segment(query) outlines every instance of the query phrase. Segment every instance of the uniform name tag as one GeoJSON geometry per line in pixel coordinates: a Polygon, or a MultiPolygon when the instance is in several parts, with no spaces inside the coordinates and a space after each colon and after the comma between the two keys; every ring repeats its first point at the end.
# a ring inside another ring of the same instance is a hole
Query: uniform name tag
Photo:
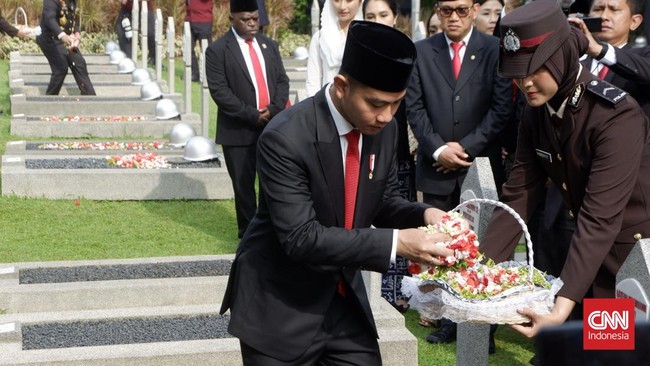
{"type": "Polygon", "coordinates": [[[538,157],[547,161],[550,163],[552,162],[552,156],[549,152],[545,152],[545,151],[539,149],[535,149],[538,157]]]}

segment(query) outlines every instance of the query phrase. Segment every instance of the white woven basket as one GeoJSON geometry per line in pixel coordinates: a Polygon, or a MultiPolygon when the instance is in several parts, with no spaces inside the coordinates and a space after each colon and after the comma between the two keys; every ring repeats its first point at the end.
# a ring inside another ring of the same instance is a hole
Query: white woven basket
{"type": "Polygon", "coordinates": [[[14,26],[19,29],[26,31],[30,37],[35,37],[41,34],[42,31],[40,26],[37,26],[31,29],[28,25],[28,20],[25,9],[19,6],[16,10],[14,18],[14,26]],[[19,24],[19,15],[22,15],[25,24],[19,24]]]}
{"type": "Polygon", "coordinates": [[[28,21],[26,13],[23,7],[18,7],[15,12],[14,23],[15,26],[17,27],[21,26],[19,27],[25,26],[23,27],[28,27],[28,21]],[[24,22],[24,24],[22,25],[18,23],[19,15],[22,15],[24,22]]]}
{"type": "MultiPolygon", "coordinates": [[[[517,309],[528,307],[540,314],[548,314],[552,308],[555,295],[563,285],[562,281],[558,278],[547,276],[547,280],[551,283],[551,289],[546,289],[537,287],[519,288],[513,291],[508,291],[488,299],[476,300],[463,299],[439,287],[431,290],[431,286],[414,277],[403,277],[402,291],[406,296],[410,296],[409,304],[422,315],[430,319],[446,318],[456,322],[465,322],[499,324],[515,324],[529,322],[528,318],[518,314],[517,309]]],[[[453,211],[457,211],[464,206],[472,203],[489,204],[503,208],[514,217],[523,230],[528,249],[527,264],[530,276],[529,280],[532,282],[534,267],[533,251],[531,238],[526,225],[522,218],[513,209],[501,202],[487,199],[472,199],[459,204],[453,211]]],[[[522,266],[516,262],[504,262],[502,266],[513,267],[522,266]]]]}

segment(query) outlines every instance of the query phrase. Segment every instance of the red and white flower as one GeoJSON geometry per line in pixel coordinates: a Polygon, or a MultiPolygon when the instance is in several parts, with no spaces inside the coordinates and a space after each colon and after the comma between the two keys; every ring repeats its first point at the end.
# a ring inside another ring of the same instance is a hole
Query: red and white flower
{"type": "Polygon", "coordinates": [[[45,143],[38,146],[39,149],[46,150],[96,150],[100,151],[107,150],[155,150],[164,149],[168,147],[166,143],[160,141],[144,142],[119,142],[115,141],[103,142],[90,142],[72,141],[74,142],[52,143],[45,143]]]}
{"type": "Polygon", "coordinates": [[[151,153],[137,153],[128,155],[107,157],[107,162],[112,165],[122,168],[153,169],[170,168],[171,165],[164,156],[151,153]]]}

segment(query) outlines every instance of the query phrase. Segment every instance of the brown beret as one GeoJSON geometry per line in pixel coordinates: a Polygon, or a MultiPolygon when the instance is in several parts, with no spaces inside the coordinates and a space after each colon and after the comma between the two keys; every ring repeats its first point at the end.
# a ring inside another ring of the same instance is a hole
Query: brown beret
{"type": "Polygon", "coordinates": [[[498,72],[499,76],[506,78],[523,78],[536,72],[562,45],[568,39],[571,29],[566,17],[556,0],[537,0],[517,8],[502,19],[500,25],[501,38],[500,45],[500,54],[498,72]]]}

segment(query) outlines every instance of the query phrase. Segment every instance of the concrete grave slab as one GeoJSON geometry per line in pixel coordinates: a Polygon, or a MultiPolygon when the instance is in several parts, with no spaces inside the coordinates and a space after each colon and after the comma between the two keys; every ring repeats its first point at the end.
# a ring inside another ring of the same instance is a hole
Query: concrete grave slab
{"type": "MultiPolygon", "coordinates": [[[[131,84],[130,73],[128,80],[123,82],[108,81],[104,82],[94,82],[93,84],[97,96],[102,97],[116,97],[114,96],[125,97],[140,98],[141,94],[140,92],[141,86],[131,84]]],[[[11,94],[23,94],[27,96],[41,96],[45,95],[49,81],[25,83],[24,79],[14,79],[9,81],[11,94]]],[[[59,94],[60,95],[77,96],[81,94],[76,82],[73,81],[64,83],[59,94]]],[[[168,93],[166,82],[162,81],[159,85],[163,93],[168,93]]]]}
{"type": "MultiPolygon", "coordinates": [[[[51,72],[50,64],[46,62],[44,63],[31,63],[13,62],[9,62],[9,70],[21,70],[25,73],[29,72],[32,73],[46,73],[51,72]]],[[[92,75],[96,73],[117,73],[118,69],[118,64],[102,63],[88,63],[87,66],[88,72],[92,81],[92,75]]],[[[67,72],[71,74],[71,70],[67,72]]]]}
{"type": "Polygon", "coordinates": [[[30,158],[2,156],[2,196],[10,196],[55,199],[69,199],[84,198],[96,200],[162,200],[185,199],[233,199],[233,194],[231,182],[225,166],[210,168],[197,168],[141,169],[122,169],[118,168],[98,169],[28,169],[26,165],[30,158]]]}
{"type": "MultiPolygon", "coordinates": [[[[33,83],[49,83],[51,72],[41,73],[24,73],[23,70],[10,70],[8,73],[8,77],[10,84],[18,80],[28,84],[33,83]]],[[[98,83],[113,83],[126,84],[131,82],[132,78],[131,74],[105,73],[94,74],[90,77],[93,84],[98,83]]],[[[67,74],[63,82],[67,85],[77,85],[72,74],[67,74]]]]}
{"type": "Polygon", "coordinates": [[[617,273],[616,278],[616,298],[633,298],[635,301],[635,320],[640,321],[650,321],[650,238],[643,238],[638,241],[617,273]]]}
{"type": "MultiPolygon", "coordinates": [[[[459,323],[457,329],[456,364],[460,366],[480,366],[487,365],[488,361],[489,324],[459,323]]],[[[496,188],[489,159],[485,157],[480,157],[475,159],[464,180],[461,190],[461,202],[474,198],[498,200],[496,188]]],[[[464,217],[468,219],[471,227],[477,234],[480,239],[485,234],[494,206],[483,204],[472,204],[461,209],[464,217]]]]}
{"type": "MultiPolygon", "coordinates": [[[[6,294],[11,294],[12,303],[18,307],[5,303],[0,306],[11,309],[9,313],[0,316],[0,324],[15,322],[23,328],[55,322],[78,322],[140,319],[149,318],[187,317],[217,314],[228,276],[181,278],[162,278],[155,280],[133,280],[99,281],[80,283],[54,283],[46,285],[21,285],[30,290],[18,290],[18,283],[0,287],[0,299],[4,299],[6,294]],[[19,307],[30,306],[28,296],[32,296],[31,302],[54,302],[56,310],[49,304],[41,305],[41,309],[19,307]],[[125,295],[135,302],[124,301],[121,308],[117,298],[125,295]],[[169,299],[175,303],[160,306],[158,298],[169,299]],[[100,297],[94,304],[87,298],[100,297]],[[109,298],[108,306],[102,306],[102,302],[109,298]],[[77,304],[65,298],[78,299],[77,304]],[[87,284],[81,287],[72,287],[80,284],[87,284]]],[[[147,366],[196,364],[201,365],[242,365],[238,340],[233,338],[202,340],[78,347],[56,349],[25,350],[21,340],[15,338],[4,343],[0,342],[0,365],[40,365],[44,364],[64,366],[77,365],[89,366],[110,364],[147,366]]],[[[380,336],[379,343],[384,365],[417,366],[417,339],[404,327],[404,317],[385,301],[372,301],[371,304],[380,336]]],[[[4,265],[18,267],[19,271],[105,265],[129,265],[183,262],[232,259],[234,255],[207,256],[101,260],[81,261],[8,263],[4,265]]]]}
{"type": "MultiPolygon", "coordinates": [[[[124,141],[106,140],[71,140],[49,141],[40,141],[36,140],[32,141],[20,140],[7,142],[4,155],[9,156],[24,156],[22,157],[34,156],[47,157],[45,156],[59,157],[82,156],[104,156],[107,154],[121,154],[132,153],[137,151],[144,152],[154,152],[157,154],[168,156],[183,156],[185,150],[181,147],[171,147],[166,139],[160,139],[158,140],[128,140],[124,141]],[[44,145],[71,145],[76,143],[91,144],[103,143],[124,144],[136,144],[140,145],[145,144],[162,143],[164,147],[156,149],[106,149],[102,150],[98,149],[60,149],[48,148],[44,145]],[[39,148],[40,144],[44,146],[39,148]]],[[[217,152],[222,153],[221,145],[217,145],[217,152]]]]}
{"type": "MultiPolygon", "coordinates": [[[[50,121],[44,120],[40,117],[33,117],[22,115],[14,115],[10,122],[10,134],[25,137],[35,137],[88,138],[122,138],[127,136],[138,137],[163,137],[168,136],[169,132],[173,126],[179,123],[186,123],[193,127],[196,132],[200,131],[201,122],[199,114],[181,114],[179,118],[164,120],[159,120],[154,117],[156,101],[149,101],[138,106],[144,114],[134,116],[143,118],[135,121],[117,121],[113,122],[93,121],[50,121]],[[151,109],[145,112],[146,107],[151,109]]],[[[96,114],[97,117],[104,117],[112,114],[96,114]]],[[[130,108],[126,107],[122,110],[132,112],[130,108]]],[[[106,107],[111,106],[107,103],[106,107]]]]}
{"type": "MultiPolygon", "coordinates": [[[[155,106],[158,100],[142,100],[138,98],[126,97],[74,96],[27,96],[23,94],[10,95],[11,108],[14,115],[21,114],[28,116],[99,116],[122,115],[148,115],[155,114],[155,106]]],[[[185,108],[182,95],[177,93],[163,94],[163,98],[167,98],[173,100],[176,104],[181,114],[185,113],[185,108]]]]}
{"type": "MultiPolygon", "coordinates": [[[[47,64],[48,62],[45,56],[41,53],[22,53],[18,51],[11,51],[9,57],[9,61],[15,63],[31,64],[36,63],[47,64]]],[[[87,64],[109,64],[109,55],[105,54],[83,54],[84,58],[87,64]]]]}

